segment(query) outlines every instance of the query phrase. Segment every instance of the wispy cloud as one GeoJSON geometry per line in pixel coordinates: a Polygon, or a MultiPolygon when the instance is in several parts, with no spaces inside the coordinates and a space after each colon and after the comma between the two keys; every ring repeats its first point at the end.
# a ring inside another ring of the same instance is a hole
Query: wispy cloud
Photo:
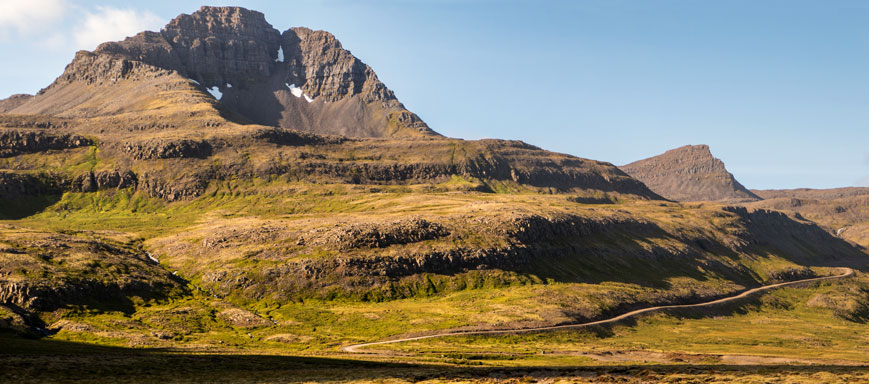
{"type": "Polygon", "coordinates": [[[45,28],[51,24],[62,19],[70,5],[66,0],[0,0],[0,37],[10,37],[13,33],[24,34],[33,33],[45,28]]]}
{"type": "Polygon", "coordinates": [[[121,40],[142,31],[159,29],[163,25],[163,20],[151,12],[132,9],[122,9],[99,6],[92,12],[87,12],[81,24],[75,29],[74,36],[75,45],[79,49],[85,49],[92,50],[102,42],[121,40]]]}
{"type": "Polygon", "coordinates": [[[51,50],[64,48],[87,49],[92,50],[102,42],[119,40],[145,30],[159,29],[163,23],[162,19],[150,11],[127,8],[123,9],[107,6],[95,6],[70,0],[0,0],[0,41],[10,42],[10,38],[22,38],[42,48],[51,50]]]}

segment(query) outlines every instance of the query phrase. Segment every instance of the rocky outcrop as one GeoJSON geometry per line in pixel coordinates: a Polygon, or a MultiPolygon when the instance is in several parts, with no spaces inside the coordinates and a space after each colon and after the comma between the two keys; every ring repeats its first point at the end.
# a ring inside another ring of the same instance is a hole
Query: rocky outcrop
{"type": "Polygon", "coordinates": [[[493,223],[492,227],[500,228],[506,236],[525,244],[552,241],[569,238],[589,236],[595,233],[603,231],[609,227],[617,227],[623,230],[629,231],[639,236],[648,236],[661,233],[656,226],[645,221],[632,219],[628,220],[622,220],[610,218],[593,220],[579,216],[567,215],[552,217],[547,217],[539,215],[522,215],[513,217],[497,226],[493,223]]]}
{"type": "Polygon", "coordinates": [[[32,311],[49,311],[71,304],[99,304],[103,306],[122,305],[128,296],[137,296],[145,298],[159,298],[171,292],[184,292],[183,286],[167,272],[147,259],[143,254],[99,240],[85,239],[76,236],[10,227],[4,227],[0,236],[0,254],[5,262],[0,267],[0,305],[12,305],[32,311]]]}
{"type": "Polygon", "coordinates": [[[449,231],[442,225],[419,218],[412,218],[384,224],[365,223],[355,224],[346,227],[322,231],[315,231],[298,241],[303,244],[307,243],[306,238],[310,238],[310,244],[332,247],[341,250],[347,250],[355,248],[383,248],[397,244],[406,244],[435,239],[449,235],[449,231]]]}
{"type": "Polygon", "coordinates": [[[339,136],[331,136],[315,135],[304,132],[274,127],[276,128],[264,128],[256,130],[250,137],[254,140],[285,146],[323,145],[326,144],[341,144],[349,139],[339,136]]]}
{"type": "Polygon", "coordinates": [[[129,141],[123,144],[123,151],[129,155],[133,160],[150,160],[174,158],[205,158],[212,154],[212,148],[211,144],[203,140],[179,139],[175,140],[167,139],[154,139],[146,141],[129,141]]]}
{"type": "Polygon", "coordinates": [[[726,169],[722,161],[712,156],[708,146],[704,145],[693,146],[689,145],[668,151],[663,154],[619,167],[625,172],[645,184],[653,191],[666,198],[678,201],[753,201],[761,199],[740,184],[726,169]]]}
{"type": "Polygon", "coordinates": [[[195,198],[201,195],[205,190],[208,184],[208,178],[198,174],[187,175],[174,179],[170,179],[163,175],[150,172],[146,172],[138,176],[137,184],[138,190],[143,192],[153,197],[161,198],[170,201],[187,200],[195,198]]]}
{"type": "Polygon", "coordinates": [[[261,177],[268,175],[285,175],[303,180],[310,177],[325,178],[352,184],[389,184],[409,182],[446,182],[452,175],[485,180],[508,181],[531,186],[564,190],[579,188],[633,194],[653,199],[660,198],[634,179],[627,177],[612,177],[580,168],[573,168],[566,164],[556,162],[518,167],[516,161],[494,156],[486,158],[479,158],[457,164],[435,163],[359,162],[340,162],[312,159],[308,161],[292,163],[268,163],[254,172],[261,177]]]}
{"type": "Polygon", "coordinates": [[[10,200],[19,199],[23,197],[45,195],[61,193],[64,190],[62,181],[48,174],[17,173],[0,171],[0,199],[6,199],[10,200]]]}
{"type": "Polygon", "coordinates": [[[51,116],[41,115],[27,115],[5,114],[0,114],[0,126],[8,128],[23,129],[37,129],[41,130],[56,129],[67,129],[75,126],[75,122],[68,119],[51,116]]]}
{"type": "Polygon", "coordinates": [[[40,152],[48,150],[57,150],[75,148],[84,146],[88,146],[93,144],[91,140],[81,136],[73,134],[53,134],[41,131],[0,130],[0,157],[6,157],[13,156],[24,153],[29,153],[40,152]]]}
{"type": "Polygon", "coordinates": [[[93,172],[93,171],[82,174],[73,179],[69,188],[73,191],[80,192],[93,192],[99,190],[133,188],[137,187],[138,181],[136,176],[133,172],[128,170],[124,171],[113,170],[113,171],[102,170],[102,171],[93,172]]]}

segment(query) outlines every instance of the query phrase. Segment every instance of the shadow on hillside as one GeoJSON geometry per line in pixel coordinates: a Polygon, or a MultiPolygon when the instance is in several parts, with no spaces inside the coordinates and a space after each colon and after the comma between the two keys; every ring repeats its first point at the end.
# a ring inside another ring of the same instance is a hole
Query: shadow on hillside
{"type": "Polygon", "coordinates": [[[0,220],[16,220],[25,218],[41,212],[58,202],[62,196],[61,194],[48,194],[50,195],[28,196],[12,200],[0,199],[0,220]]]}
{"type": "Polygon", "coordinates": [[[425,380],[469,380],[480,379],[488,381],[543,380],[565,377],[605,377],[611,375],[627,378],[651,379],[669,375],[725,375],[734,380],[751,375],[770,377],[785,375],[814,375],[818,374],[843,375],[865,373],[866,367],[834,365],[621,365],[602,366],[584,365],[553,366],[539,365],[524,367],[466,367],[451,365],[400,363],[362,360],[363,356],[331,357],[306,357],[296,356],[192,353],[188,354],[158,349],[138,349],[96,346],[68,342],[20,339],[0,334],[4,347],[0,351],[0,381],[77,381],[97,383],[136,382],[255,382],[367,381],[414,382],[425,380]]]}
{"type": "MultiPolygon", "coordinates": [[[[845,240],[834,236],[812,223],[797,221],[779,212],[762,210],[749,212],[741,208],[724,208],[739,216],[746,230],[737,236],[737,243],[727,244],[720,239],[688,235],[673,235],[652,222],[624,224],[591,235],[557,239],[553,241],[531,243],[528,247],[532,264],[530,272],[544,279],[550,279],[560,282],[578,282],[596,284],[607,282],[629,283],[654,288],[670,289],[672,278],[685,277],[704,282],[711,278],[722,278],[748,287],[752,287],[768,283],[755,270],[733,265],[745,263],[745,257],[750,257],[757,261],[767,257],[776,257],[804,267],[812,266],[866,268],[869,263],[869,255],[845,240]]],[[[505,269],[521,273],[530,270],[510,267],[505,269]]]]}

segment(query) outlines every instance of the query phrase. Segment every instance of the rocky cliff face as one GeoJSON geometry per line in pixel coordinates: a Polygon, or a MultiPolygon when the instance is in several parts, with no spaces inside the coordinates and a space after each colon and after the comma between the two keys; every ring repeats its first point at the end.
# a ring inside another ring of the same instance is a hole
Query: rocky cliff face
{"type": "Polygon", "coordinates": [[[53,310],[68,304],[100,302],[107,305],[114,304],[123,305],[129,296],[154,298],[185,290],[180,281],[148,259],[143,252],[98,239],[85,239],[76,236],[26,229],[5,225],[0,228],[0,256],[5,261],[0,267],[0,305],[11,305],[28,310],[44,311],[53,310]]]}
{"type": "Polygon", "coordinates": [[[748,207],[773,209],[798,214],[822,225],[833,235],[856,243],[869,249],[869,209],[869,188],[852,187],[850,188],[821,189],[765,190],[758,190],[752,191],[763,198],[763,200],[746,204],[748,207]]]}
{"type": "MultiPolygon", "coordinates": [[[[221,297],[240,297],[247,300],[266,297],[282,300],[339,295],[372,299],[398,299],[418,294],[419,282],[430,278],[436,284],[440,278],[485,274],[494,270],[520,272],[565,281],[582,281],[586,279],[639,278],[631,272],[634,268],[666,274],[703,269],[745,283],[757,278],[743,265],[735,264],[724,255],[760,255],[772,252],[796,263],[820,262],[832,263],[860,256],[860,252],[809,222],[793,219],[779,212],[720,206],[701,213],[708,218],[715,217],[721,228],[713,233],[685,222],[676,227],[662,226],[650,220],[620,214],[593,216],[552,213],[498,213],[497,208],[488,214],[406,218],[394,221],[349,222],[342,218],[299,226],[284,222],[234,222],[209,223],[185,233],[154,240],[150,244],[161,259],[202,283],[202,287],[221,297]]],[[[764,271],[770,282],[809,277],[812,270],[794,265],[787,267],[772,266],[764,271]]],[[[457,289],[446,283],[441,290],[457,289]]]]}
{"type": "Polygon", "coordinates": [[[266,22],[264,15],[258,12],[236,7],[204,7],[191,15],[182,14],[165,26],[161,32],[162,36],[169,44],[189,77],[208,85],[242,84],[250,78],[267,78],[272,74],[280,43],[280,33],[266,22]]]}
{"type": "Polygon", "coordinates": [[[71,134],[62,134],[58,135],[37,131],[0,130],[0,158],[26,153],[39,152],[49,150],[56,150],[80,147],[91,145],[92,141],[82,136],[71,134]]]}
{"type": "Polygon", "coordinates": [[[726,169],[724,163],[712,155],[707,145],[690,145],[668,151],[661,155],[631,163],[620,167],[624,171],[645,184],[656,193],[669,199],[680,201],[754,201],[760,198],[740,184],[726,169]]]}
{"type": "Polygon", "coordinates": [[[382,101],[395,99],[395,95],[380,82],[372,69],[343,48],[341,44],[332,34],[325,31],[315,31],[301,27],[288,30],[282,34],[282,45],[290,73],[288,77],[296,84],[300,84],[305,92],[313,98],[323,98],[327,101],[336,102],[343,98],[357,94],[363,95],[365,101],[382,101]]]}
{"type": "Polygon", "coordinates": [[[0,102],[0,111],[32,114],[37,113],[92,118],[100,108],[81,107],[97,93],[108,93],[102,89],[77,85],[100,85],[117,89],[121,80],[139,82],[161,78],[149,87],[135,88],[136,98],[131,92],[114,98],[112,102],[119,105],[111,112],[128,112],[145,104],[158,107],[160,98],[153,89],[177,91],[193,88],[204,96],[210,94],[223,107],[242,120],[324,134],[338,134],[361,137],[418,136],[436,135],[418,116],[407,110],[377,77],[372,69],[342,47],[339,41],[328,32],[299,28],[289,29],[282,34],[268,23],[262,13],[236,7],[202,7],[198,12],[178,16],[158,32],[143,32],[119,42],[104,43],[93,52],[79,52],[63,74],[53,84],[33,98],[18,96],[0,102]],[[171,81],[173,73],[195,81],[184,84],[171,81]],[[142,91],[152,95],[151,101],[142,99],[142,91]]]}

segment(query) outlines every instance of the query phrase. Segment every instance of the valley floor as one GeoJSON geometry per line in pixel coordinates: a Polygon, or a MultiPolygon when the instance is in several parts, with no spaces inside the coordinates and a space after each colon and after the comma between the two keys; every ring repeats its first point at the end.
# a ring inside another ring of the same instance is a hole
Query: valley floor
{"type": "Polygon", "coordinates": [[[49,201],[35,201],[31,212],[0,222],[0,267],[9,304],[0,305],[0,328],[12,328],[33,338],[0,333],[0,382],[384,382],[742,382],[869,382],[869,268],[865,252],[809,223],[769,211],[752,212],[737,207],[545,194],[520,190],[501,193],[453,191],[455,180],[440,186],[365,186],[268,183],[249,187],[258,193],[238,193],[238,185],[218,186],[196,200],[167,203],[127,191],[65,194],[49,201]],[[591,327],[519,334],[463,335],[372,346],[379,353],[362,355],[341,351],[347,345],[456,330],[532,328],[605,319],[642,308],[708,302],[756,287],[838,273],[847,265],[857,272],[851,277],[785,287],[710,307],[670,309],[591,327]]]}
{"type": "Polygon", "coordinates": [[[299,382],[354,383],[370,382],[385,383],[560,383],[577,382],[600,383],[645,383],[654,382],[677,383],[860,383],[869,382],[869,367],[840,364],[808,364],[789,361],[742,361],[738,364],[724,364],[708,361],[659,363],[655,361],[595,361],[579,356],[550,356],[522,361],[522,365],[500,366],[472,361],[435,362],[372,360],[338,357],[320,357],[227,353],[199,353],[100,347],[86,344],[10,339],[5,336],[1,339],[7,347],[0,354],[0,381],[13,383],[63,383],[76,382],[99,383],[295,383],[299,382]]]}
{"type": "Polygon", "coordinates": [[[685,383],[711,382],[770,383],[869,383],[869,335],[865,324],[836,319],[827,311],[811,304],[811,300],[851,282],[824,281],[801,287],[787,287],[716,308],[690,309],[645,315],[635,319],[592,328],[521,334],[448,337],[377,346],[378,355],[345,354],[336,348],[305,352],[289,351],[267,345],[218,348],[179,344],[177,348],[139,348],[100,346],[83,342],[63,341],[64,333],[39,340],[6,334],[0,335],[0,382],[87,382],[91,383],[186,382],[370,382],[393,383],[422,382],[503,382],[516,383],[539,382],[641,383],[656,382],[685,383]]]}

